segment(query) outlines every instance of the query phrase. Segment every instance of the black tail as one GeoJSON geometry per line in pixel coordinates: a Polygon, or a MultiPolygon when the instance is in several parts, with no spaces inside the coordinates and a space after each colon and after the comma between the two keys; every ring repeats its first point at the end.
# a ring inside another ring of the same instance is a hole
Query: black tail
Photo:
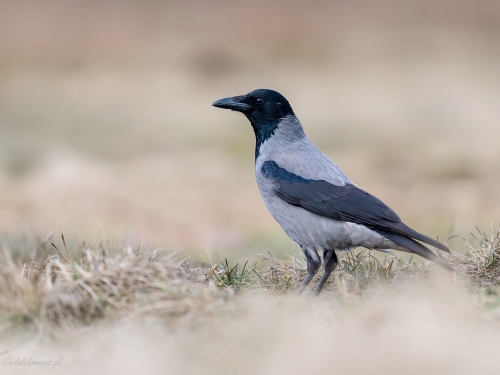
{"type": "Polygon", "coordinates": [[[399,222],[400,223],[395,223],[389,226],[390,231],[405,237],[411,238],[425,243],[444,251],[450,253],[450,251],[448,247],[436,240],[432,238],[422,234],[414,230],[403,223],[399,222]]]}
{"type": "MultiPolygon", "coordinates": [[[[437,257],[433,252],[423,245],[416,241],[412,239],[397,233],[390,232],[382,230],[375,230],[384,237],[402,247],[395,250],[405,251],[419,255],[426,259],[431,261],[450,271],[454,271],[453,267],[449,263],[442,259],[437,257]]],[[[420,236],[411,236],[422,241],[430,244],[442,250],[449,252],[448,248],[435,240],[432,239],[415,231],[410,230],[420,236]],[[439,247],[433,243],[436,243],[440,245],[439,247]],[[425,241],[424,239],[427,239],[431,241],[425,241]]]]}

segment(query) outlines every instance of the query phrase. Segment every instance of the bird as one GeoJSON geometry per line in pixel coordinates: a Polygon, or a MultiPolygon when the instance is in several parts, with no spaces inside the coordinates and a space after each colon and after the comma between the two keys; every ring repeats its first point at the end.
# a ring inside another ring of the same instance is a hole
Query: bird
{"type": "Polygon", "coordinates": [[[318,295],[338,263],[337,252],[350,251],[359,247],[387,252],[391,249],[416,254],[453,272],[451,265],[428,248],[422,242],[450,254],[449,248],[437,240],[420,233],[403,223],[398,215],[378,198],[357,187],[338,166],[307,138],[302,125],[286,98],[278,92],[270,89],[257,89],[247,94],[220,99],[212,103],[214,107],[240,112],[249,120],[255,135],[255,171],[257,184],[266,207],[285,232],[302,249],[307,265],[307,275],[298,288],[299,294],[305,289],[317,273],[321,265],[320,252],[324,265],[324,273],[313,291],[318,295]]]}

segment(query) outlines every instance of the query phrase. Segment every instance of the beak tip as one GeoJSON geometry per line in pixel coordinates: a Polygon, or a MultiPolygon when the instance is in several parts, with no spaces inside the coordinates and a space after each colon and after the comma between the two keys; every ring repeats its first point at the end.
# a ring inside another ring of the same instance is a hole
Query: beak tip
{"type": "Polygon", "coordinates": [[[227,108],[234,103],[231,98],[225,98],[217,100],[213,104],[212,102],[212,106],[225,109],[227,108]]]}

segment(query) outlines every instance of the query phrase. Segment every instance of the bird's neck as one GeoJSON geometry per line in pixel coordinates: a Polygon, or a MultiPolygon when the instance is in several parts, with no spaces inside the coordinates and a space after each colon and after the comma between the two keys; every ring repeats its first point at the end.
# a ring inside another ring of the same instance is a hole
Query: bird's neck
{"type": "Polygon", "coordinates": [[[297,117],[295,115],[287,116],[277,121],[261,122],[257,124],[252,123],[256,139],[255,156],[256,161],[263,150],[268,151],[272,150],[277,151],[282,148],[286,148],[295,142],[305,139],[306,137],[301,124],[297,117]]]}
{"type": "Polygon", "coordinates": [[[255,160],[259,156],[261,146],[273,136],[278,128],[280,121],[259,121],[258,123],[250,122],[254,131],[256,140],[255,153],[255,160]]]}

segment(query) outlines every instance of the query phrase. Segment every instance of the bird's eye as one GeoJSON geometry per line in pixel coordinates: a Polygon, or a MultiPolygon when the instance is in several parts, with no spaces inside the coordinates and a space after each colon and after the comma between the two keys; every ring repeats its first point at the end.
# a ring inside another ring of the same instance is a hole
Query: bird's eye
{"type": "Polygon", "coordinates": [[[264,100],[262,98],[258,98],[256,99],[255,100],[255,104],[259,105],[263,104],[264,100]]]}

